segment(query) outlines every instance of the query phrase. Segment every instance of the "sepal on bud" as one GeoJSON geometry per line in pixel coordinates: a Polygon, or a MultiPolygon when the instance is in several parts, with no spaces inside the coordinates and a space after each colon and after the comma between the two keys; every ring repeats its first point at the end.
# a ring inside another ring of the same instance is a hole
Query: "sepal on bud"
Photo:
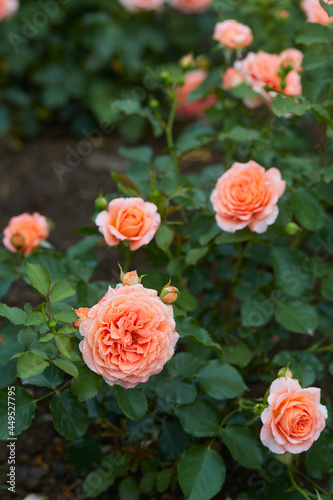
{"type": "Polygon", "coordinates": [[[277,375],[279,378],[284,377],[292,378],[294,376],[289,368],[289,364],[288,366],[284,367],[279,370],[277,375]]]}

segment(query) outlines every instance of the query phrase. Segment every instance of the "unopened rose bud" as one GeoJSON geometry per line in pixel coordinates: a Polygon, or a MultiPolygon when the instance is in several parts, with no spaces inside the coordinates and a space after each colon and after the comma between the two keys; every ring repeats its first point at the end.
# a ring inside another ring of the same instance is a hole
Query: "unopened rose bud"
{"type": "Polygon", "coordinates": [[[264,410],[267,406],[268,405],[262,404],[258,404],[254,406],[253,411],[256,416],[260,416],[264,410]]]}
{"type": "Polygon", "coordinates": [[[207,57],[203,55],[201,55],[197,57],[195,61],[197,68],[205,70],[207,69],[209,65],[207,57]]]}
{"type": "Polygon", "coordinates": [[[283,18],[289,18],[290,15],[288,11],[284,9],[283,9],[279,11],[278,15],[283,18]]]}
{"type": "Polygon", "coordinates": [[[78,319],[74,322],[72,324],[73,327],[79,329],[79,328],[81,324],[88,316],[88,315],[90,308],[78,308],[80,309],[76,309],[75,312],[78,317],[78,319]]]}
{"type": "Polygon", "coordinates": [[[123,285],[128,286],[136,285],[141,283],[141,278],[138,276],[137,271],[131,271],[122,275],[121,278],[123,285]]]}
{"type": "Polygon", "coordinates": [[[291,371],[288,366],[281,368],[278,372],[278,377],[285,377],[292,378],[293,376],[291,371]]]}
{"type": "Polygon", "coordinates": [[[149,102],[149,107],[153,109],[157,109],[159,107],[159,103],[157,99],[153,98],[151,98],[149,102]]]}
{"type": "Polygon", "coordinates": [[[187,54],[180,59],[180,63],[181,67],[185,70],[188,70],[194,66],[194,59],[192,54],[187,54]]]}
{"type": "Polygon", "coordinates": [[[101,211],[106,209],[108,205],[108,203],[105,197],[103,196],[102,191],[101,191],[99,195],[95,200],[94,204],[96,209],[101,211]]]}
{"type": "Polygon", "coordinates": [[[162,290],[161,295],[160,295],[163,302],[167,304],[171,304],[175,303],[178,298],[179,294],[179,292],[177,288],[173,286],[167,285],[162,290]]]}
{"type": "Polygon", "coordinates": [[[54,329],[57,323],[54,319],[51,319],[48,324],[48,326],[50,329],[54,329]]]}
{"type": "Polygon", "coordinates": [[[289,236],[293,236],[297,234],[301,229],[299,225],[293,222],[291,222],[287,224],[285,228],[285,233],[289,236]]]}

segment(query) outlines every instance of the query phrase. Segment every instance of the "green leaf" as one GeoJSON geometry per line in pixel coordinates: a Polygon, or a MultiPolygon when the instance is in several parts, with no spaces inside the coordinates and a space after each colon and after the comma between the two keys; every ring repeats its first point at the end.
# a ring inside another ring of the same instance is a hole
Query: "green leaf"
{"type": "Polygon", "coordinates": [[[333,434],[328,431],[329,430],[324,430],[318,440],[314,442],[310,449],[306,452],[305,459],[306,467],[309,475],[314,478],[322,478],[325,474],[331,470],[333,462],[333,434]]]}
{"type": "Polygon", "coordinates": [[[325,221],[325,212],[323,208],[318,200],[310,191],[302,187],[292,192],[292,202],[297,222],[303,226],[307,229],[311,231],[315,231],[319,229],[324,225],[325,221]]]}
{"type": "Polygon", "coordinates": [[[160,398],[169,403],[177,404],[182,405],[191,403],[195,400],[197,393],[196,387],[192,384],[178,380],[160,379],[155,382],[156,386],[156,391],[160,398]]]}
{"type": "Polygon", "coordinates": [[[276,285],[287,295],[293,297],[297,297],[310,295],[315,283],[315,277],[308,270],[307,261],[308,263],[308,258],[306,254],[299,250],[290,248],[274,246],[271,250],[271,256],[274,272],[276,285]]]}
{"type": "Polygon", "coordinates": [[[302,64],[302,67],[306,70],[311,70],[319,68],[324,66],[328,64],[330,64],[330,58],[327,53],[328,52],[323,52],[307,51],[304,56],[302,64]]]}
{"type": "Polygon", "coordinates": [[[163,470],[158,474],[157,479],[157,489],[160,493],[164,493],[168,488],[171,482],[174,472],[172,468],[167,469],[163,470]]]}
{"type": "Polygon", "coordinates": [[[82,438],[88,427],[88,416],[87,409],[79,403],[69,390],[65,390],[56,392],[51,401],[50,406],[53,416],[53,420],[54,426],[58,433],[70,440],[76,440],[82,438]]]}
{"type": "Polygon", "coordinates": [[[36,404],[30,394],[21,387],[15,386],[15,396],[11,395],[14,399],[8,399],[9,395],[9,388],[5,387],[0,389],[0,440],[5,441],[11,437],[20,435],[25,430],[29,428],[34,417],[36,408],[36,404]],[[15,404],[15,430],[13,436],[9,435],[8,420],[9,412],[13,411],[13,409],[9,408],[9,402],[15,404]]]}
{"type": "Polygon", "coordinates": [[[202,400],[198,400],[193,403],[188,405],[182,405],[175,409],[175,412],[184,430],[188,433],[196,437],[211,437],[217,434],[220,421],[220,416],[216,407],[208,401],[202,400]]]}
{"type": "Polygon", "coordinates": [[[44,318],[42,313],[38,311],[32,311],[27,317],[25,323],[27,325],[39,325],[43,323],[44,323],[44,318]]]}
{"type": "Polygon", "coordinates": [[[31,264],[28,262],[26,266],[26,273],[30,280],[33,287],[44,296],[47,296],[51,285],[51,281],[49,273],[45,267],[38,264],[31,264]]]}
{"type": "Polygon", "coordinates": [[[293,97],[285,97],[278,94],[273,100],[272,109],[276,116],[282,117],[288,113],[292,113],[298,116],[302,115],[307,111],[311,109],[311,104],[307,101],[299,103],[294,101],[293,97]]]}
{"type": "Polygon", "coordinates": [[[48,342],[50,340],[54,338],[55,334],[51,333],[48,333],[44,335],[39,338],[38,341],[44,343],[44,342],[48,342]]]}
{"type": "Polygon", "coordinates": [[[206,255],[209,250],[209,247],[205,247],[201,248],[194,248],[189,251],[186,256],[185,260],[187,265],[196,265],[199,260],[205,255],[206,255]]]}
{"type": "MultiPolygon", "coordinates": [[[[320,4],[322,7],[327,13],[331,18],[333,15],[333,5],[331,4],[325,3],[325,2],[321,0],[320,3],[320,4]]],[[[328,43],[330,38],[330,33],[327,29],[327,33],[328,43]]]]}
{"type": "Polygon", "coordinates": [[[147,163],[150,162],[153,156],[153,151],[151,147],[149,146],[140,146],[136,147],[129,148],[125,147],[120,147],[119,150],[119,154],[124,157],[139,162],[147,163]]]}
{"type": "Polygon", "coordinates": [[[10,307],[5,304],[1,303],[0,304],[0,316],[7,318],[12,324],[17,325],[24,325],[27,317],[26,313],[22,310],[16,307],[10,307]]]}
{"type": "Polygon", "coordinates": [[[197,377],[198,381],[203,385],[209,395],[216,399],[221,399],[219,400],[235,398],[244,392],[247,388],[241,376],[237,370],[231,366],[219,360],[212,360],[207,363],[207,365],[198,372],[197,377]]]}
{"type": "Polygon", "coordinates": [[[233,424],[221,430],[222,437],[231,454],[234,459],[246,467],[253,469],[259,469],[263,464],[264,458],[260,444],[256,437],[248,427],[240,424],[233,424]]]}
{"type": "Polygon", "coordinates": [[[148,404],[145,392],[143,388],[141,387],[129,389],[125,389],[119,385],[115,385],[114,388],[115,393],[118,404],[121,409],[126,416],[134,420],[140,420],[146,413],[148,408],[148,404]]]}
{"type": "Polygon", "coordinates": [[[260,327],[266,325],[270,321],[274,314],[274,304],[262,294],[257,293],[246,298],[241,308],[241,312],[242,322],[244,326],[253,327],[260,327]]]}
{"type": "Polygon", "coordinates": [[[80,401],[84,401],[93,397],[99,392],[101,385],[102,381],[102,377],[89,369],[86,364],[79,369],[79,375],[77,379],[73,379],[71,387],[72,391],[78,399],[80,401]]]}
{"type": "Polygon", "coordinates": [[[51,290],[49,294],[49,299],[51,303],[55,303],[63,300],[74,295],[75,295],[76,291],[75,290],[68,282],[64,281],[59,281],[53,285],[51,290]]]}
{"type": "Polygon", "coordinates": [[[276,306],[275,315],[277,322],[286,329],[293,332],[313,335],[318,323],[317,315],[314,309],[309,305],[300,301],[291,301],[285,304],[281,303],[276,306]]]}
{"type": "Polygon", "coordinates": [[[132,478],[128,477],[128,478],[123,479],[119,484],[118,490],[119,500],[138,500],[140,496],[140,492],[138,487],[136,483],[132,478]]]}
{"type": "Polygon", "coordinates": [[[221,489],[225,481],[226,469],[223,460],[219,454],[213,450],[204,446],[194,446],[183,453],[177,469],[179,482],[185,496],[185,500],[209,500],[217,494],[221,489]]]}
{"type": "Polygon", "coordinates": [[[163,251],[166,252],[169,248],[173,240],[174,236],[174,232],[165,224],[161,224],[159,227],[157,232],[155,236],[156,243],[159,248],[163,251]]]}
{"type": "Polygon", "coordinates": [[[181,376],[184,377],[195,374],[202,363],[202,361],[194,357],[192,354],[184,352],[175,354],[171,359],[166,365],[166,366],[172,377],[177,377],[181,376]]]}
{"type": "Polygon", "coordinates": [[[79,373],[77,368],[73,362],[68,359],[57,358],[53,360],[53,362],[56,366],[70,375],[76,378],[77,378],[79,373]]]}
{"type": "Polygon", "coordinates": [[[222,358],[223,362],[237,365],[241,367],[244,367],[248,365],[254,356],[254,352],[245,344],[234,344],[236,345],[224,346],[224,350],[222,358]]]}
{"type": "Polygon", "coordinates": [[[71,358],[71,340],[67,335],[58,333],[55,337],[56,344],[59,351],[65,356],[69,358],[71,358]]]}
{"type": "Polygon", "coordinates": [[[207,331],[199,326],[195,319],[190,317],[185,318],[177,318],[177,330],[181,338],[185,337],[206,347],[210,348],[220,354],[222,354],[223,350],[221,346],[212,340],[212,339],[207,331]]]}
{"type": "Polygon", "coordinates": [[[70,323],[76,321],[78,318],[74,310],[70,309],[62,309],[54,314],[53,317],[57,320],[66,323],[70,323]]]}
{"type": "Polygon", "coordinates": [[[42,373],[49,364],[49,362],[44,360],[43,358],[36,354],[30,351],[27,351],[21,355],[18,359],[17,364],[17,373],[20,378],[28,378],[33,376],[42,373]]]}
{"type": "Polygon", "coordinates": [[[329,301],[333,301],[333,276],[330,276],[322,280],[321,285],[321,293],[324,298],[329,301]]]}
{"type": "Polygon", "coordinates": [[[34,385],[40,387],[46,387],[51,389],[55,389],[57,387],[62,383],[63,379],[63,374],[54,364],[50,364],[44,371],[43,373],[24,379],[22,379],[22,383],[25,384],[34,385]]]}
{"type": "Polygon", "coordinates": [[[37,333],[31,329],[26,328],[21,330],[20,331],[18,335],[18,339],[25,349],[28,349],[33,342],[37,339],[37,333]]]}
{"type": "Polygon", "coordinates": [[[301,43],[307,45],[311,45],[317,43],[322,43],[329,44],[330,40],[329,31],[327,27],[319,24],[309,23],[304,23],[302,27],[300,32],[296,38],[296,43],[301,43]]]}
{"type": "Polygon", "coordinates": [[[222,232],[216,239],[214,243],[218,245],[224,243],[236,243],[240,242],[247,241],[254,238],[255,236],[256,235],[247,228],[232,233],[222,232]]]}
{"type": "Polygon", "coordinates": [[[232,129],[228,131],[219,133],[218,138],[221,142],[225,139],[230,139],[238,142],[258,140],[260,136],[258,131],[254,129],[246,128],[241,126],[237,126],[232,129]]]}

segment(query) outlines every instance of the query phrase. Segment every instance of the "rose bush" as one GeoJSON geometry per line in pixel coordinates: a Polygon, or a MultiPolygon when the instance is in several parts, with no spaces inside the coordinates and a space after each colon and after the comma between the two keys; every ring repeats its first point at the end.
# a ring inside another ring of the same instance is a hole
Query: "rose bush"
{"type": "MultiPolygon", "coordinates": [[[[63,64],[70,64],[59,80],[66,94],[58,101],[59,82],[54,66],[38,70],[29,59],[9,58],[2,44],[5,109],[0,116],[15,116],[13,102],[22,86],[20,74],[34,75],[30,93],[41,117],[46,105],[58,121],[71,114],[78,100],[102,118],[110,118],[134,140],[137,124],[151,123],[160,142],[122,146],[118,153],[126,159],[124,170],[111,166],[116,190],[99,194],[92,208],[91,224],[76,230],[80,241],[60,253],[56,225],[47,244],[48,232],[44,215],[14,214],[4,231],[0,268],[1,319],[0,356],[0,440],[28,432],[38,405],[47,402],[45,425],[54,426],[78,479],[73,496],[98,499],[104,493],[124,500],[158,498],[197,500],[244,498],[260,500],[325,499],[332,495],[332,465],[333,281],[332,262],[333,138],[330,24],[307,22],[302,3],[280,2],[255,2],[220,7],[217,1],[197,16],[207,3],[187,2],[187,8],[164,3],[163,9],[129,11],[119,3],[101,2],[59,7],[68,17],[52,19],[50,31],[77,24],[63,64]],[[213,40],[214,27],[226,17],[250,28],[253,38],[250,47],[232,51],[213,40]],[[9,432],[6,411],[9,387],[16,387],[16,428],[9,432]],[[145,81],[147,93],[140,102],[122,92],[145,81]],[[79,64],[73,64],[72,49],[80,39],[81,30],[89,35],[80,46],[79,64]],[[8,72],[17,74],[16,92],[6,86],[8,72]],[[149,68],[137,65],[154,62],[153,81],[149,68]],[[84,67],[84,80],[75,72],[84,67]]],[[[19,20],[2,22],[4,37],[19,20]]],[[[331,16],[330,2],[315,5],[331,16]]],[[[60,61],[58,41],[49,55],[60,61]]],[[[42,45],[43,33],[25,49],[42,45]]],[[[21,108],[20,121],[28,108],[21,108]]]]}

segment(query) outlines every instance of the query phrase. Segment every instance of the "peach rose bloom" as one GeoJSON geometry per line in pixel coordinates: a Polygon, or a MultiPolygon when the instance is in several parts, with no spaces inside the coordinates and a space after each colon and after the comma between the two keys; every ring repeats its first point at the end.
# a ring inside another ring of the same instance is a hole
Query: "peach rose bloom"
{"type": "Polygon", "coordinates": [[[232,67],[231,67],[226,70],[224,74],[222,83],[223,87],[227,89],[227,90],[231,90],[235,88],[239,85],[244,82],[244,77],[241,72],[236,69],[232,67]]]}
{"type": "Polygon", "coordinates": [[[179,104],[177,111],[177,115],[187,119],[195,119],[205,115],[205,110],[211,107],[216,103],[217,97],[214,95],[209,95],[201,99],[196,100],[192,102],[188,102],[188,97],[191,91],[192,91],[199,87],[205,80],[207,76],[207,72],[202,69],[195,69],[184,74],[185,82],[183,86],[177,88],[175,97],[179,104]]]}
{"type": "Polygon", "coordinates": [[[164,0],[119,0],[122,5],[123,5],[125,9],[131,12],[148,11],[160,10],[163,6],[164,2],[164,0]]]}
{"type": "MultiPolygon", "coordinates": [[[[312,23],[316,23],[324,25],[328,25],[333,23],[333,16],[329,16],[320,4],[320,0],[302,0],[301,7],[306,16],[308,21],[312,23]]],[[[325,2],[329,5],[332,3],[325,2]]]]}
{"type": "Polygon", "coordinates": [[[244,60],[240,61],[236,61],[235,66],[243,75],[247,83],[249,83],[255,92],[267,94],[262,88],[267,85],[275,90],[281,90],[280,84],[281,80],[278,74],[281,64],[281,60],[279,55],[267,53],[262,50],[257,53],[250,52],[244,60]]]}
{"type": "Polygon", "coordinates": [[[214,30],[213,39],[219,42],[220,44],[229,49],[237,49],[245,47],[249,45],[253,41],[253,37],[251,29],[247,26],[242,24],[235,20],[231,19],[225,21],[217,23],[214,30]]]}
{"type": "Polygon", "coordinates": [[[301,78],[298,72],[292,70],[292,71],[288,72],[285,79],[286,85],[284,89],[284,94],[289,95],[301,95],[302,91],[301,78]]]}
{"type": "Polygon", "coordinates": [[[99,213],[95,222],[104,237],[107,244],[111,246],[118,245],[120,241],[126,240],[131,242],[130,247],[132,251],[136,250],[142,246],[148,244],[153,238],[160,224],[161,220],[159,213],[158,215],[156,204],[145,202],[142,198],[118,198],[111,201],[108,206],[108,209],[99,213]]]}
{"type": "Polygon", "coordinates": [[[171,6],[185,13],[189,14],[206,11],[207,9],[212,2],[212,0],[171,0],[171,6]]]}
{"type": "Polygon", "coordinates": [[[28,214],[30,213],[24,213],[20,215],[12,217],[9,222],[8,226],[4,229],[3,234],[4,234],[3,243],[6,248],[12,252],[22,254],[26,257],[37,248],[42,241],[47,239],[49,235],[49,229],[46,218],[38,213],[28,214]]]}
{"type": "Polygon", "coordinates": [[[75,310],[75,312],[79,319],[78,319],[74,322],[72,322],[72,326],[75,328],[79,329],[80,326],[84,319],[88,317],[88,314],[90,310],[90,308],[82,307],[84,308],[79,308],[75,310]]]}
{"type": "Polygon", "coordinates": [[[248,226],[250,230],[259,233],[264,233],[267,229],[267,227],[275,222],[279,212],[277,205],[277,201],[283,194],[285,190],[285,181],[281,180],[281,175],[279,170],[275,168],[271,168],[267,171],[257,163],[251,160],[247,163],[234,163],[231,168],[218,179],[216,186],[211,195],[211,200],[216,216],[216,221],[219,227],[224,231],[233,233],[248,226]]]}
{"type": "Polygon", "coordinates": [[[326,407],[320,404],[320,396],[321,392],[319,388],[313,387],[302,389],[298,381],[291,378],[282,377],[275,380],[271,385],[268,400],[269,406],[262,413],[261,418],[263,425],[260,435],[261,440],[273,453],[280,454],[287,452],[297,454],[308,450],[319,437],[320,434],[325,427],[325,420],[328,416],[326,407]]]}
{"type": "Polygon", "coordinates": [[[126,388],[133,388],[138,384],[147,381],[150,376],[160,373],[164,365],[174,355],[174,348],[179,336],[175,329],[172,306],[165,305],[154,290],[144,288],[141,284],[130,286],[122,286],[115,289],[110,288],[101,301],[89,310],[88,317],[81,323],[80,332],[85,339],[80,343],[80,348],[84,361],[91,370],[101,375],[110,386],[116,384],[126,388]]]}
{"type": "Polygon", "coordinates": [[[0,0],[0,21],[5,18],[11,15],[18,10],[19,6],[19,4],[18,0],[0,0]]]}
{"type": "Polygon", "coordinates": [[[301,72],[303,71],[302,65],[303,57],[303,53],[300,51],[294,48],[290,48],[285,50],[280,53],[281,65],[284,68],[288,66],[289,64],[294,71],[301,72]]]}

